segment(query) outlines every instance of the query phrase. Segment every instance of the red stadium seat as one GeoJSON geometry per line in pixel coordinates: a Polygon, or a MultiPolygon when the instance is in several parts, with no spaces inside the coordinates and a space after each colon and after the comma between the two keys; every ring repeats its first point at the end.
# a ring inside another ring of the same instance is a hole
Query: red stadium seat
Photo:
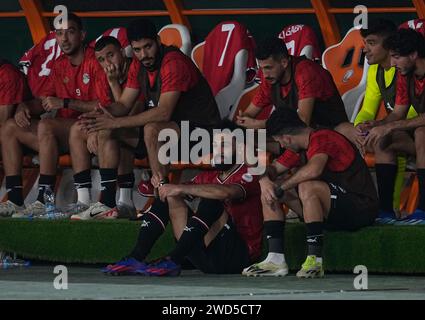
{"type": "Polygon", "coordinates": [[[56,41],[55,33],[52,31],[38,43],[28,50],[20,60],[18,65],[26,75],[32,94],[37,97],[41,95],[41,89],[46,86],[48,77],[49,76],[55,60],[63,53],[56,41]]]}
{"type": "Polygon", "coordinates": [[[132,57],[133,53],[132,54],[132,49],[127,37],[127,33],[126,28],[122,27],[118,27],[114,28],[111,28],[105,31],[104,33],[94,40],[90,42],[89,46],[94,47],[95,43],[103,36],[110,36],[114,37],[119,40],[121,46],[124,50],[127,57],[132,57]]]}
{"type": "Polygon", "coordinates": [[[289,54],[295,56],[305,56],[309,59],[314,60],[321,60],[321,53],[318,40],[316,35],[314,31],[310,26],[301,24],[291,25],[287,26],[279,33],[278,37],[284,41],[287,47],[289,54]]]}
{"type": "Polygon", "coordinates": [[[425,36],[425,19],[411,19],[413,20],[409,20],[403,23],[399,26],[400,29],[404,28],[405,29],[410,28],[415,30],[419,32],[424,36],[425,36]]]}
{"type": "MultiPolygon", "coordinates": [[[[256,62],[254,56],[254,49],[255,45],[247,29],[241,24],[235,21],[225,21],[216,26],[208,35],[204,43],[197,45],[192,52],[192,58],[204,75],[210,85],[219,107],[222,118],[228,117],[232,110],[237,99],[245,87],[247,80],[247,72],[256,67],[256,62]],[[208,64],[204,64],[203,61],[208,61],[208,64]]],[[[252,76],[248,81],[253,81],[252,76]]]]}

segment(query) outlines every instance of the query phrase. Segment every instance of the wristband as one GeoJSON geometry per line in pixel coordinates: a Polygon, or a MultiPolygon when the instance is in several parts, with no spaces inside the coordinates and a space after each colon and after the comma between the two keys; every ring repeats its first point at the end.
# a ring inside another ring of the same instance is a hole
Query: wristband
{"type": "Polygon", "coordinates": [[[169,181],[168,177],[164,177],[166,178],[161,179],[159,183],[159,186],[161,186],[165,184],[168,184],[169,182],[169,181]]]}

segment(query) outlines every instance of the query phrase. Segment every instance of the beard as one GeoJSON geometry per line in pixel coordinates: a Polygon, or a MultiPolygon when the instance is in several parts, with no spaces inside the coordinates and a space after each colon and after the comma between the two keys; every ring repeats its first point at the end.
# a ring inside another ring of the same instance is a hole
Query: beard
{"type": "Polygon", "coordinates": [[[153,61],[151,65],[147,66],[143,64],[143,59],[141,62],[146,69],[150,72],[152,72],[159,69],[160,68],[161,56],[162,52],[162,48],[158,43],[158,49],[153,59],[153,61]]]}

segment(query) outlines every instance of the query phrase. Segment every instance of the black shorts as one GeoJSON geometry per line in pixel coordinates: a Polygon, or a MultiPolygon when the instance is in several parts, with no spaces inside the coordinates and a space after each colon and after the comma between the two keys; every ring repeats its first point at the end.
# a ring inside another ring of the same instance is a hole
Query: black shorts
{"type": "Polygon", "coordinates": [[[327,219],[325,220],[326,228],[332,230],[341,230],[354,231],[363,227],[369,226],[373,224],[378,213],[378,203],[377,201],[367,197],[352,193],[348,193],[342,188],[337,185],[330,183],[328,183],[331,195],[331,207],[327,219]]]}
{"type": "Polygon", "coordinates": [[[231,219],[229,218],[227,223],[217,235],[215,239],[206,248],[203,242],[196,246],[186,258],[198,269],[205,273],[220,274],[240,274],[244,268],[250,265],[250,260],[248,247],[237,231],[231,219]]]}
{"type": "MultiPolygon", "coordinates": [[[[139,130],[139,139],[138,144],[135,149],[134,152],[136,158],[138,159],[142,159],[146,158],[148,154],[144,140],[144,131],[142,126],[139,130]]],[[[189,134],[191,133],[198,128],[204,129],[208,131],[209,132],[210,140],[210,149],[212,152],[212,137],[213,127],[211,126],[198,126],[190,124],[189,125],[189,134]]],[[[179,143],[178,147],[179,153],[179,160],[183,159],[180,153],[182,140],[180,135],[179,139],[179,143]]],[[[195,145],[200,141],[190,141],[190,138],[189,141],[189,151],[195,145]]],[[[176,122],[176,123],[179,127],[181,130],[181,124],[180,122],[176,122]]]]}

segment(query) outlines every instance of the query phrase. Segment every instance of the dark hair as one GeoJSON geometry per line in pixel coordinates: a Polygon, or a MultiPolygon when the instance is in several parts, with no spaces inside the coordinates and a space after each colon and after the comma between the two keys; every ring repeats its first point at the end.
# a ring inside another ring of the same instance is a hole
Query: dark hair
{"type": "Polygon", "coordinates": [[[362,29],[360,31],[362,37],[365,38],[370,35],[377,35],[382,37],[385,39],[393,35],[397,32],[397,28],[396,24],[392,21],[387,19],[375,19],[368,22],[368,28],[362,29]]]}
{"type": "Polygon", "coordinates": [[[118,39],[112,36],[103,36],[95,43],[94,50],[96,51],[100,51],[106,47],[106,46],[111,44],[117,48],[120,49],[122,48],[121,44],[118,39]]]}
{"type": "Polygon", "coordinates": [[[276,37],[270,37],[262,40],[258,45],[255,52],[255,55],[258,60],[263,60],[267,59],[271,57],[275,60],[279,60],[282,58],[287,58],[289,55],[285,43],[280,39],[276,37]]]}
{"type": "Polygon", "coordinates": [[[281,108],[274,111],[266,122],[266,131],[269,136],[273,136],[286,134],[291,135],[295,135],[299,133],[308,126],[299,118],[299,117],[296,111],[292,109],[286,108],[281,108]]]}
{"type": "Polygon", "coordinates": [[[68,21],[72,21],[76,23],[79,30],[80,31],[84,30],[83,29],[83,24],[81,18],[74,13],[73,12],[69,12],[67,17],[68,21]]]}
{"type": "Polygon", "coordinates": [[[158,35],[157,34],[157,29],[155,25],[152,21],[143,18],[139,18],[130,22],[129,26],[127,28],[127,35],[129,42],[133,41],[137,41],[146,38],[154,40],[156,40],[158,35]]]}
{"type": "Polygon", "coordinates": [[[399,29],[396,33],[385,40],[385,45],[388,49],[393,51],[397,54],[401,56],[407,56],[412,53],[417,52],[420,58],[425,58],[425,40],[421,33],[409,28],[410,29],[399,29]]]}

